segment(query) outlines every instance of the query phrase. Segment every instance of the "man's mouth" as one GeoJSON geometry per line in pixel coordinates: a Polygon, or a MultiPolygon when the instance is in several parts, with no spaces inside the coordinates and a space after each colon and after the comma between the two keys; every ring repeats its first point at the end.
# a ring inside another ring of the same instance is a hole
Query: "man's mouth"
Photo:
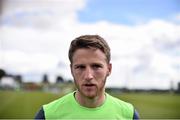
{"type": "Polygon", "coordinates": [[[89,84],[85,84],[83,85],[87,87],[91,87],[95,86],[95,84],[91,84],[87,83],[89,84]]]}

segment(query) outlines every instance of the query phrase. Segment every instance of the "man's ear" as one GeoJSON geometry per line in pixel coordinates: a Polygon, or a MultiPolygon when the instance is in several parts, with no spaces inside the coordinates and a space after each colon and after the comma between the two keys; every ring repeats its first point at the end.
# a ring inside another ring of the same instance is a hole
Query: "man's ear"
{"type": "Polygon", "coordinates": [[[108,77],[111,73],[112,69],[112,64],[110,63],[108,63],[108,68],[107,75],[108,77]]]}

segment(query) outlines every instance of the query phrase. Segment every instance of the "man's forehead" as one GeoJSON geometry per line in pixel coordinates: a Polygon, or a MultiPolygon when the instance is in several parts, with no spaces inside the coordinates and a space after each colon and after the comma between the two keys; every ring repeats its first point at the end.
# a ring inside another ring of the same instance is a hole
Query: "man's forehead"
{"type": "Polygon", "coordinates": [[[72,62],[78,62],[76,61],[81,62],[85,62],[89,61],[93,62],[104,61],[102,62],[107,61],[106,55],[100,50],[98,49],[92,49],[80,48],[82,49],[77,49],[74,53],[74,55],[72,57],[72,62]]]}

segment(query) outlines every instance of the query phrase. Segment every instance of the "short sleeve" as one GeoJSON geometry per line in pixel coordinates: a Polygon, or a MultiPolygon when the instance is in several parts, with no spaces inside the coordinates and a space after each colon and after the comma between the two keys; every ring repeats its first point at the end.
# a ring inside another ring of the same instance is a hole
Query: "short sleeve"
{"type": "Polygon", "coordinates": [[[39,111],[36,113],[35,120],[41,119],[42,120],[42,119],[45,120],[45,117],[43,107],[41,107],[39,111]]]}

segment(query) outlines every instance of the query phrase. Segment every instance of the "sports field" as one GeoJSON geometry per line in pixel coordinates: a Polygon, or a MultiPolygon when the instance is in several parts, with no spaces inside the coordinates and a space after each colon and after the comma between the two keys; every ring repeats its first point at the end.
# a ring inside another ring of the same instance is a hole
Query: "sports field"
{"type": "MultiPolygon", "coordinates": [[[[159,118],[164,119],[164,118],[168,119],[172,119],[177,118],[175,119],[180,119],[180,95],[174,94],[162,93],[164,94],[136,93],[124,93],[122,94],[113,94],[113,96],[116,96],[123,100],[130,102],[135,106],[139,113],[141,118],[146,119],[159,118]]],[[[61,95],[47,93],[39,92],[24,92],[0,91],[0,119],[8,119],[12,118],[17,119],[21,118],[25,119],[34,118],[34,116],[37,111],[40,107],[40,106],[53,100],[59,97],[61,97],[61,95]]]]}

